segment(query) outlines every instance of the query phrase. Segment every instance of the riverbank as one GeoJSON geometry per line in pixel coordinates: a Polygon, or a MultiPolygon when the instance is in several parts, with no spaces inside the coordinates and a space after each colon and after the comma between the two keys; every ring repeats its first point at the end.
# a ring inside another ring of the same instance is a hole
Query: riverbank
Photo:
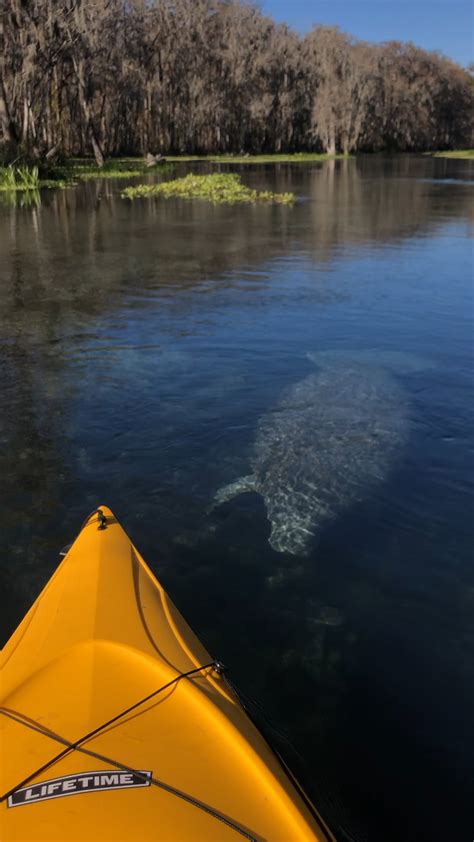
{"type": "Polygon", "coordinates": [[[474,149],[466,149],[464,150],[457,150],[443,151],[431,153],[432,157],[437,157],[457,159],[474,159],[474,149]]]}
{"type": "Polygon", "coordinates": [[[64,165],[57,168],[60,172],[69,172],[80,179],[99,177],[135,177],[145,173],[152,174],[172,171],[173,166],[184,163],[233,164],[238,165],[247,164],[308,163],[321,162],[352,157],[340,154],[336,155],[331,155],[323,153],[301,153],[254,154],[189,155],[185,154],[167,155],[152,167],[148,166],[143,158],[131,157],[121,157],[108,160],[103,168],[99,168],[91,159],[77,158],[68,159],[64,165]]]}
{"type": "Polygon", "coordinates": [[[11,165],[4,167],[0,167],[0,192],[11,193],[29,191],[36,191],[43,188],[60,187],[66,186],[66,180],[59,177],[53,178],[45,177],[41,177],[38,166],[16,166],[11,165]]]}
{"type": "Polygon", "coordinates": [[[351,157],[343,154],[331,155],[324,153],[284,153],[262,154],[229,154],[198,156],[176,155],[178,156],[167,156],[167,160],[172,162],[205,161],[219,163],[241,164],[250,163],[306,163],[351,157]]]}
{"type": "MultiPolygon", "coordinates": [[[[145,176],[172,175],[179,164],[206,163],[212,165],[242,165],[301,164],[322,163],[326,161],[345,159],[355,157],[340,154],[330,155],[323,153],[315,153],[298,152],[296,153],[197,155],[168,155],[150,168],[143,157],[120,157],[107,160],[103,167],[98,167],[92,158],[69,158],[60,163],[41,162],[37,165],[12,165],[0,167],[0,190],[4,193],[24,192],[48,188],[58,188],[71,187],[83,180],[102,179],[131,179],[145,176]]],[[[424,153],[430,157],[448,158],[464,160],[474,160],[474,149],[439,151],[424,153]]]]}
{"type": "Polygon", "coordinates": [[[303,163],[321,162],[350,157],[342,155],[331,155],[320,153],[294,153],[290,154],[255,155],[170,155],[150,167],[142,157],[121,157],[108,160],[103,167],[98,167],[92,159],[82,158],[71,158],[59,163],[41,162],[37,165],[11,165],[0,167],[0,190],[6,192],[36,190],[45,188],[73,186],[80,181],[102,178],[113,179],[128,179],[148,175],[170,175],[175,171],[176,165],[184,163],[200,163],[234,165],[250,164],[303,163]]]}

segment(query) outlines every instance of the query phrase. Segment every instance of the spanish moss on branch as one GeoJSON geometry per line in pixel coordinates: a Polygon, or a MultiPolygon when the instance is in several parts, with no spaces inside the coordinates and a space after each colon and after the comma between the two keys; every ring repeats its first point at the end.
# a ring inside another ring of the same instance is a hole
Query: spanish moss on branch
{"type": "Polygon", "coordinates": [[[379,46],[357,40],[334,27],[317,26],[304,37],[264,16],[255,6],[235,0],[8,0],[0,14],[0,145],[5,162],[20,154],[35,157],[93,154],[99,167],[111,155],[157,153],[279,153],[312,150],[331,154],[375,150],[432,150],[472,146],[473,83],[469,72],[442,55],[394,41],[379,46]]]}

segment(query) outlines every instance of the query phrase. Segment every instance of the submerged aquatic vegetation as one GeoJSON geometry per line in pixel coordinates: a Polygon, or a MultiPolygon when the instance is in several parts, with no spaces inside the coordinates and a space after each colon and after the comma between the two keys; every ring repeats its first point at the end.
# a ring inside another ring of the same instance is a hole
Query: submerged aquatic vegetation
{"type": "Polygon", "coordinates": [[[218,174],[200,175],[190,174],[182,178],[151,185],[143,184],[127,188],[121,193],[122,197],[132,199],[141,197],[162,196],[166,198],[175,197],[189,199],[195,198],[204,199],[216,204],[225,203],[252,203],[257,202],[289,204],[295,202],[294,193],[274,193],[270,191],[259,191],[242,184],[239,174],[218,174]]]}

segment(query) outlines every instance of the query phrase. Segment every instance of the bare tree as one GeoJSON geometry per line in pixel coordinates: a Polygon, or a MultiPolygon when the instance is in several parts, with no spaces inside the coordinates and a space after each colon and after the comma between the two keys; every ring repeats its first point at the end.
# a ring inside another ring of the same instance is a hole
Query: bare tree
{"type": "Polygon", "coordinates": [[[277,24],[249,3],[235,0],[3,0],[0,12],[0,145],[42,158],[58,149],[63,155],[92,154],[100,167],[107,155],[173,151],[212,152],[322,150],[332,153],[376,149],[416,150],[472,144],[473,83],[471,73],[441,55],[394,42],[380,46],[361,42],[333,27],[317,26],[302,39],[286,26],[277,24]]]}

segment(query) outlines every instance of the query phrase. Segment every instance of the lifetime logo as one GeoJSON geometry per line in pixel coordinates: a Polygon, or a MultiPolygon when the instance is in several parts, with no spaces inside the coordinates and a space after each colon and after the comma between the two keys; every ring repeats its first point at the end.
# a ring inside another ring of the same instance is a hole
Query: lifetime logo
{"type": "Polygon", "coordinates": [[[8,807],[17,807],[72,795],[83,794],[87,792],[96,791],[146,787],[150,786],[152,775],[152,771],[131,771],[103,770],[81,773],[48,780],[17,790],[8,797],[8,807]]]}

